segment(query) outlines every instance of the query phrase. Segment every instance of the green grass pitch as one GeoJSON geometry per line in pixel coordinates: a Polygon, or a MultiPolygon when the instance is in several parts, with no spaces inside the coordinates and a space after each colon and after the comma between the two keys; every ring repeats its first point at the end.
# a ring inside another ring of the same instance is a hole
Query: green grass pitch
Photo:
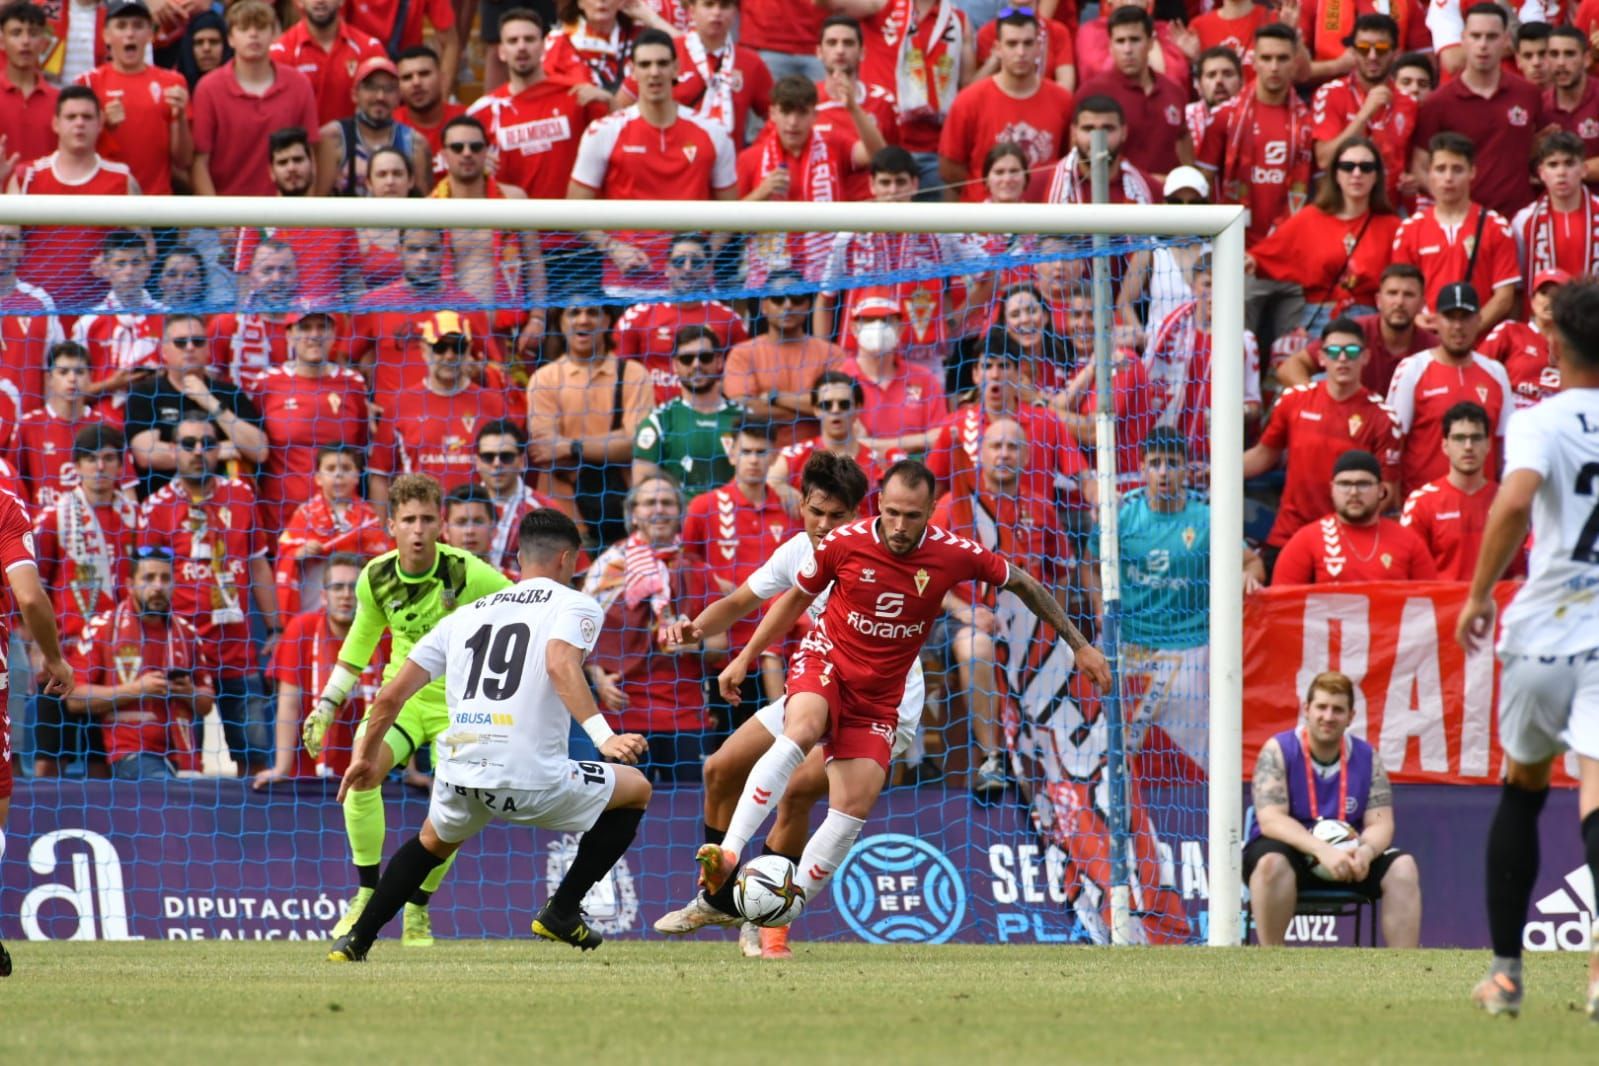
{"type": "Polygon", "coordinates": [[[1530,957],[1528,1006],[1520,1020],[1488,1019],[1467,1007],[1466,992],[1485,966],[1485,953],[1452,951],[1124,949],[802,944],[790,962],[744,960],[731,943],[609,943],[588,954],[545,942],[443,942],[422,952],[384,940],[366,965],[326,964],[326,943],[11,943],[18,972],[0,984],[0,1064],[146,1063],[233,1066],[254,1063],[584,1063],[1106,1063],[1599,1063],[1599,1031],[1579,1010],[1585,959],[1575,955],[1530,957]]]}

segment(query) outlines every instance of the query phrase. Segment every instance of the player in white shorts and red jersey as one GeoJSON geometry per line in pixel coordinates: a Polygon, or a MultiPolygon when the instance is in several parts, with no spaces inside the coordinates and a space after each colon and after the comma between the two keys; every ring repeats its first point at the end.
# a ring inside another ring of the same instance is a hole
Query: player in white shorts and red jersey
{"type": "Polygon", "coordinates": [[[797,572],[795,585],[766,615],[753,638],[720,675],[721,691],[733,701],[756,656],[791,627],[825,590],[831,594],[814,631],[805,638],[789,669],[783,733],[752,769],[722,845],[704,844],[696,854],[703,889],[721,905],[746,844],[784,793],[790,779],[817,742],[822,740],[829,784],[829,811],[822,825],[809,839],[798,865],[798,886],[808,900],[821,888],[850,850],[885,782],[897,731],[898,710],[911,664],[916,661],[951,587],[973,579],[1010,590],[1040,619],[1055,629],[1076,655],[1076,664],[1103,690],[1111,679],[1105,658],[1076,630],[1052,595],[1037,580],[1002,557],[930,523],[935,491],[934,475],[918,461],[896,462],[884,475],[877,518],[836,528],[816,549],[814,559],[797,572]]]}
{"type": "MultiPolygon", "coordinates": [[[[1470,653],[1483,647],[1494,635],[1493,587],[1524,544],[1530,523],[1533,539],[1527,578],[1504,613],[1497,651],[1502,664],[1499,733],[1505,757],[1504,784],[1487,840],[1487,902],[1493,957],[1489,973],[1473,990],[1472,1001],[1491,1014],[1519,1014],[1524,992],[1522,965],[1523,932],[1539,866],[1538,819],[1548,794],[1554,760],[1568,749],[1578,755],[1581,831],[1587,868],[1599,885],[1599,283],[1584,279],[1563,285],[1553,299],[1550,345],[1564,385],[1561,392],[1511,416],[1505,434],[1503,478],[1491,508],[1467,603],[1458,618],[1457,637],[1470,653]]],[[[1599,923],[1592,926],[1586,1008],[1589,1019],[1599,1023],[1599,923]]]]}
{"type": "MultiPolygon", "coordinates": [[[[813,560],[815,546],[834,529],[854,521],[870,487],[865,473],[854,460],[825,452],[812,453],[801,473],[801,516],[806,529],[786,542],[735,592],[715,602],[691,622],[682,623],[668,637],[692,642],[720,633],[770,599],[794,587],[800,570],[813,560]]],[[[714,753],[705,765],[705,840],[720,845],[742,788],[755,763],[783,733],[786,699],[780,698],[762,708],[714,753]]],[[[828,784],[821,752],[814,749],[788,784],[764,846],[767,853],[783,855],[798,864],[808,830],[810,809],[827,792],[828,784]]],[[[670,935],[689,933],[709,924],[732,924],[740,919],[719,909],[703,893],[697,893],[690,903],[655,922],[655,931],[670,935]]],[[[911,666],[901,701],[893,755],[902,754],[913,742],[920,724],[925,689],[919,657],[911,666]]],[[[746,923],[741,930],[740,943],[747,957],[789,958],[788,927],[762,928],[746,923]]],[[[812,625],[820,618],[829,593],[823,591],[807,612],[812,625]]]]}

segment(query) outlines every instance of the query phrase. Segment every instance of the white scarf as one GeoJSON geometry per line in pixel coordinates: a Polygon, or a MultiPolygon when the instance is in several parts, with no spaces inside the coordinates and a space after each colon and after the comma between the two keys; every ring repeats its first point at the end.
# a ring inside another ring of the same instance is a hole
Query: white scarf
{"type": "Polygon", "coordinates": [[[503,506],[497,500],[495,505],[501,509],[491,544],[490,558],[498,561],[495,565],[502,567],[514,561],[518,547],[512,543],[513,532],[518,526],[524,503],[528,497],[528,490],[525,484],[518,480],[515,491],[503,506]]]}
{"type": "Polygon", "coordinates": [[[1538,274],[1563,268],[1575,277],[1581,277],[1591,272],[1595,264],[1595,252],[1599,245],[1599,234],[1595,234],[1599,219],[1596,215],[1594,196],[1584,191],[1580,210],[1583,253],[1582,263],[1563,267],[1557,261],[1558,244],[1555,231],[1555,213],[1548,195],[1540,196],[1531,207],[1532,215],[1525,232],[1527,262],[1524,279],[1530,284],[1538,274]]]}
{"type": "MultiPolygon", "coordinates": [[[[731,36],[716,52],[708,52],[699,34],[691,31],[682,39],[691,65],[699,75],[704,86],[704,93],[695,112],[733,134],[741,117],[735,113],[733,91],[735,54],[731,36]],[[713,57],[717,62],[716,69],[712,71],[710,61],[713,57]]],[[[734,137],[741,144],[742,137],[734,137]]]]}
{"type": "Polygon", "coordinates": [[[885,28],[898,27],[901,35],[896,46],[895,88],[899,114],[903,120],[936,120],[948,114],[959,89],[959,67],[963,44],[963,24],[951,0],[939,0],[926,55],[914,42],[918,27],[914,26],[916,0],[894,0],[895,13],[885,22],[885,28]],[[929,64],[928,55],[937,50],[947,32],[952,32],[952,37],[943,55],[929,64]]]}
{"type": "Polygon", "coordinates": [[[1192,359],[1197,341],[1196,302],[1190,301],[1175,308],[1160,325],[1144,360],[1154,401],[1158,405],[1157,424],[1163,426],[1180,427],[1192,359]]]}
{"type": "Polygon", "coordinates": [[[580,18],[576,26],[568,34],[569,41],[589,68],[593,83],[612,92],[626,79],[629,51],[622,39],[620,22],[614,24],[608,39],[590,35],[586,19],[580,18]],[[600,59],[588,59],[583,53],[604,57],[600,59]],[[614,66],[614,71],[607,71],[606,66],[614,66]]]}
{"type": "MultiPolygon", "coordinates": [[[[1057,204],[1091,203],[1091,179],[1079,176],[1079,164],[1082,158],[1074,147],[1056,167],[1046,202],[1057,204]]],[[[1126,203],[1150,204],[1155,202],[1149,186],[1142,175],[1123,159],[1118,166],[1123,198],[1126,203]]]]}
{"type": "MultiPolygon", "coordinates": [[[[73,563],[73,575],[67,584],[80,613],[86,620],[100,610],[100,595],[114,596],[116,552],[103,530],[93,505],[80,486],[69,492],[59,494],[56,503],[58,533],[66,558],[73,563]]],[[[135,524],[134,505],[119,493],[113,499],[112,503],[127,530],[135,524]]]]}
{"type": "Polygon", "coordinates": [[[225,529],[218,530],[215,539],[210,538],[210,498],[196,499],[181,482],[175,489],[188,504],[186,523],[190,536],[190,558],[210,565],[215,581],[210,593],[211,612],[210,625],[217,626],[239,624],[245,622],[245,616],[228,561],[223,536],[225,529]]]}

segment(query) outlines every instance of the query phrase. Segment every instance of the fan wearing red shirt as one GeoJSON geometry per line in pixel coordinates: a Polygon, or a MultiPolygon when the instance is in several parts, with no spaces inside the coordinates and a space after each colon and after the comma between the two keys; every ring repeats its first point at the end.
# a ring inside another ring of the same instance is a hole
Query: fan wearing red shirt
{"type": "Polygon", "coordinates": [[[1448,132],[1436,135],[1429,144],[1428,179],[1435,203],[1406,219],[1395,236],[1393,261],[1418,266],[1426,278],[1426,305],[1437,313],[1437,301],[1443,288],[1467,278],[1477,293],[1490,293],[1481,317],[1489,328],[1514,312],[1522,279],[1511,229],[1504,217],[1486,205],[1472,200],[1476,149],[1464,136],[1448,132]]]}
{"type": "MultiPolygon", "coordinates": [[[[360,267],[361,251],[356,231],[346,228],[265,226],[240,226],[233,254],[233,270],[242,273],[253,269],[260,245],[273,240],[291,249],[297,289],[292,295],[315,307],[345,302],[362,290],[360,267]]],[[[268,164],[271,180],[278,197],[306,197],[312,195],[316,168],[309,135],[304,128],[290,127],[274,131],[268,139],[268,164]]]]}
{"type": "MultiPolygon", "coordinates": [[[[78,484],[74,440],[82,430],[104,425],[104,420],[90,410],[84,399],[90,373],[88,358],[82,346],[70,341],[53,346],[47,357],[45,404],[19,417],[9,456],[28,488],[31,505],[37,508],[51,508],[62,494],[70,493],[78,484]]],[[[119,479],[128,471],[119,465],[112,475],[119,479]]]]}
{"type": "MultiPolygon", "coordinates": [[[[818,101],[815,128],[821,135],[851,146],[858,142],[866,144],[868,161],[882,146],[899,143],[898,109],[891,90],[861,80],[860,71],[864,47],[863,33],[860,22],[847,15],[831,15],[823,22],[816,56],[826,71],[826,79],[817,83],[818,101]]],[[[845,198],[851,201],[863,201],[871,198],[869,169],[863,168],[845,174],[845,198]]]]}
{"type": "Polygon", "coordinates": [[[268,165],[268,139],[273,132],[290,126],[305,129],[313,142],[319,135],[317,96],[309,80],[295,68],[272,59],[268,50],[278,30],[277,15],[264,0],[241,0],[227,9],[228,40],[235,53],[230,61],[205,75],[196,86],[192,111],[195,156],[192,179],[195,195],[273,195],[268,165]]]}
{"type": "Polygon", "coordinates": [[[507,417],[509,413],[503,393],[475,385],[467,375],[465,364],[474,357],[473,327],[468,317],[449,311],[438,311],[422,324],[422,338],[427,370],[421,388],[408,388],[391,397],[379,423],[373,450],[379,456],[392,453],[392,469],[397,473],[423,473],[435,478],[446,492],[475,480],[475,429],[479,423],[507,417]]]}
{"type": "Polygon", "coordinates": [[[403,50],[422,45],[426,20],[443,49],[440,61],[443,86],[453,86],[456,81],[462,46],[462,38],[455,32],[456,18],[454,5],[448,0],[364,0],[353,5],[349,22],[353,28],[371,35],[384,44],[388,54],[397,55],[403,50]]]}
{"type": "Polygon", "coordinates": [[[939,177],[967,202],[982,202],[986,193],[980,178],[987,155],[997,143],[1013,143],[1024,152],[1030,173],[1054,163],[1067,149],[1073,105],[1072,91],[1056,82],[1043,78],[1039,71],[1040,29],[1036,15],[1013,10],[998,20],[996,52],[1000,69],[990,77],[976,81],[959,92],[944,123],[939,146],[939,177]]]}
{"type": "Polygon", "coordinates": [[[1189,94],[1186,87],[1156,73],[1150,66],[1150,42],[1155,33],[1151,17],[1139,7],[1127,5],[1110,13],[1107,23],[1114,70],[1082,82],[1080,96],[1109,96],[1121,106],[1127,126],[1137,133],[1123,147],[1123,154],[1137,167],[1160,183],[1175,166],[1193,164],[1195,156],[1184,113],[1189,94]]]}
{"type": "Polygon", "coordinates": [[[14,375],[19,394],[19,411],[42,399],[45,356],[50,346],[64,339],[54,300],[44,289],[20,280],[16,273],[23,259],[26,242],[22,227],[0,224],[0,346],[7,352],[8,372],[14,375]]]}
{"type": "Polygon", "coordinates": [[[1528,166],[1538,133],[1557,120],[1546,110],[1541,89],[1502,68],[1501,58],[1508,35],[1508,14],[1494,3],[1474,4],[1466,15],[1463,42],[1467,64],[1457,77],[1433,90],[1419,108],[1411,169],[1435,197],[1439,194],[1431,186],[1426,149],[1436,135],[1447,131],[1471,141],[1481,164],[1476,179],[1476,197],[1483,205],[1509,217],[1535,198],[1528,166]]]}
{"type": "Polygon", "coordinates": [[[366,454],[360,449],[331,445],[317,449],[313,492],[291,515],[277,539],[277,560],[275,575],[281,614],[290,616],[321,607],[326,573],[325,558],[344,551],[369,559],[393,549],[393,541],[386,532],[384,521],[359,494],[366,454]]]}
{"type": "Polygon", "coordinates": [[[851,328],[857,354],[838,369],[860,383],[867,396],[858,418],[872,439],[895,438],[922,431],[947,419],[947,404],[941,376],[917,363],[908,362],[901,351],[901,306],[888,295],[869,295],[854,306],[851,328]]]}
{"type": "MultiPolygon", "coordinates": [[[[688,0],[688,14],[693,28],[675,39],[681,73],[673,90],[674,99],[726,133],[737,148],[743,146],[751,114],[763,120],[768,116],[773,77],[757,51],[733,40],[732,31],[738,16],[739,0],[688,0]]],[[[630,79],[617,98],[617,108],[629,106],[636,97],[636,83],[630,79]]]]}
{"type": "MultiPolygon", "coordinates": [[[[772,445],[769,424],[746,419],[735,430],[732,458],[735,476],[729,483],[695,497],[686,508],[682,530],[684,549],[703,558],[715,584],[725,589],[736,589],[798,529],[778,493],[767,481],[777,452],[772,445]]],[[[746,618],[735,623],[729,633],[729,646],[741,647],[754,632],[756,619],[746,618]]]]}
{"type": "MultiPolygon", "coordinates": [[[[1040,77],[1055,82],[1070,91],[1077,81],[1074,63],[1074,48],[1071,28],[1057,19],[1063,13],[1057,8],[1057,18],[1039,18],[1041,48],[1036,66],[1040,77]]],[[[980,26],[976,39],[975,54],[979,65],[975,77],[982,78],[997,70],[1001,62],[996,50],[999,18],[980,26]]]]}
{"type": "Polygon", "coordinates": [[[1584,144],[1577,134],[1561,130],[1546,135],[1539,140],[1535,164],[1544,193],[1515,216],[1511,226],[1515,238],[1521,275],[1525,278],[1556,271],[1575,277],[1592,274],[1599,265],[1599,200],[1582,181],[1585,169],[1584,144]]]}
{"type": "MultiPolygon", "coordinates": [[[[583,136],[567,193],[569,199],[637,200],[642,199],[692,200],[737,198],[736,157],[732,142],[718,125],[710,123],[678,104],[671,92],[679,71],[675,48],[667,35],[654,29],[643,32],[634,47],[633,60],[640,96],[638,103],[590,126],[583,136]]],[[[603,283],[607,293],[658,292],[665,289],[664,260],[672,242],[666,234],[614,231],[593,233],[589,238],[605,255],[603,283]]]]}
{"type": "MultiPolygon", "coordinates": [[[[337,319],[325,312],[297,312],[286,316],[290,361],[259,376],[252,392],[269,444],[268,459],[257,476],[261,524],[272,538],[283,530],[295,509],[312,497],[318,454],[329,446],[364,451],[371,441],[366,382],[357,371],[331,362],[331,352],[337,328],[337,319]]],[[[368,485],[375,500],[386,500],[389,469],[381,450],[374,450],[368,485]]]]}
{"type": "MultiPolygon", "coordinates": [[[[1393,373],[1404,358],[1435,346],[1438,340],[1433,333],[1418,326],[1415,322],[1424,309],[1424,278],[1419,269],[1408,263],[1391,263],[1380,275],[1377,292],[1377,314],[1353,317],[1352,321],[1359,327],[1367,350],[1367,356],[1361,380],[1363,387],[1382,396],[1386,395],[1393,373]]],[[[1291,354],[1274,368],[1280,385],[1290,386],[1308,383],[1319,370],[1319,340],[1291,354]]]]}
{"type": "MultiPolygon", "coordinates": [[[[1378,0],[1305,0],[1299,6],[1299,32],[1311,59],[1307,80],[1313,83],[1346,75],[1358,65],[1360,57],[1350,49],[1349,42],[1361,16],[1380,13],[1395,18],[1398,29],[1394,50],[1401,53],[1433,52],[1433,39],[1426,23],[1429,9],[1424,0],[1389,0],[1379,5],[1378,0]]],[[[1433,61],[1428,60],[1429,77],[1435,77],[1433,61]]],[[[1440,0],[1445,4],[1456,0],[1440,0]]]]}
{"type": "MultiPolygon", "coordinates": [[[[395,121],[409,126],[426,139],[432,158],[433,176],[435,180],[445,175],[442,138],[444,123],[467,112],[466,106],[447,99],[442,81],[439,57],[428,45],[416,45],[401,51],[395,60],[398,71],[402,106],[393,113],[395,121]]],[[[564,194],[564,186],[554,199],[564,194]]]]}
{"type": "MultiPolygon", "coordinates": [[[[106,196],[140,195],[141,187],[126,165],[103,158],[95,149],[103,127],[101,104],[92,89],[74,84],[63,89],[57,97],[53,128],[57,137],[56,151],[13,170],[6,187],[7,194],[106,196]]],[[[24,279],[49,292],[63,309],[80,310],[93,304],[105,291],[106,285],[93,268],[101,251],[102,235],[98,229],[63,226],[33,226],[26,231],[26,252],[19,271],[24,279]]]]}
{"type": "Polygon", "coordinates": [[[1572,278],[1562,271],[1550,271],[1536,276],[1532,287],[1530,323],[1509,318],[1494,328],[1478,348],[1481,354],[1504,365],[1514,393],[1514,406],[1518,410],[1533,406],[1561,391],[1561,369],[1553,362],[1549,341],[1554,327],[1552,309],[1554,293],[1572,278]]]}
{"type": "Polygon", "coordinates": [[[1270,580],[1273,586],[1400,580],[1436,580],[1437,570],[1428,548],[1415,533],[1393,520],[1381,517],[1384,496],[1380,463],[1370,453],[1352,449],[1342,454],[1335,463],[1331,482],[1333,512],[1301,528],[1285,544],[1277,558],[1270,580]]]}
{"type": "MultiPolygon", "coordinates": [[[[1570,24],[1552,28],[1547,45],[1547,58],[1552,82],[1544,92],[1544,106],[1552,122],[1580,138],[1584,146],[1583,157],[1599,156],[1599,81],[1590,76],[1588,70],[1590,45],[1586,32],[1570,24]]],[[[1584,174],[1592,181],[1599,181],[1599,164],[1595,164],[1593,175],[1584,174]]]]}
{"type": "Polygon", "coordinates": [[[366,703],[381,686],[381,673],[387,650],[372,657],[328,730],[318,755],[313,758],[302,746],[301,727],[328,681],[338,658],[338,653],[354,619],[357,604],[356,585],[367,556],[343,551],[331,556],[325,566],[322,607],[298,613],[288,621],[274,651],[270,674],[277,685],[274,766],[256,773],[251,787],[261,789],[275,782],[295,778],[340,777],[350,761],[355,729],[363,716],[366,703]]]}
{"type": "Polygon", "coordinates": [[[310,81],[317,103],[318,127],[351,115],[355,70],[368,58],[387,55],[384,43],[371,34],[349,24],[341,16],[342,0],[295,0],[303,18],[287,29],[270,46],[270,55],[274,60],[297,70],[310,81]]]}
{"type": "Polygon", "coordinates": [[[723,351],[748,339],[748,332],[738,313],[718,300],[706,299],[714,285],[714,272],[706,240],[689,234],[672,238],[664,271],[672,302],[644,302],[633,305],[620,317],[613,331],[619,357],[639,360],[652,378],[656,405],[667,403],[681,395],[673,359],[676,333],[685,326],[698,325],[711,329],[721,341],[723,351]]]}
{"type": "Polygon", "coordinates": [[[286,321],[302,303],[299,294],[297,258],[293,246],[274,237],[254,243],[248,274],[241,281],[237,311],[213,316],[206,327],[212,354],[212,368],[252,394],[259,390],[262,376],[290,360],[286,321]]]}
{"type": "Polygon", "coordinates": [[[918,174],[933,200],[939,195],[931,190],[941,129],[960,88],[969,83],[976,74],[975,35],[966,15],[953,0],[867,0],[854,10],[860,15],[865,38],[861,79],[892,94],[897,102],[900,146],[928,160],[918,174]]]}
{"type": "Polygon", "coordinates": [[[48,154],[56,144],[51,122],[54,111],[58,89],[44,78],[43,61],[55,44],[45,10],[34,4],[7,4],[4,10],[5,18],[0,24],[0,42],[4,48],[5,64],[0,70],[0,129],[8,130],[8,150],[15,153],[23,160],[35,159],[48,154]]]}
{"type": "Polygon", "coordinates": [[[1272,9],[1249,0],[1223,0],[1219,6],[1195,17],[1189,23],[1189,28],[1198,40],[1201,52],[1220,47],[1229,49],[1238,59],[1243,72],[1247,75],[1253,75],[1253,56],[1252,45],[1255,31],[1263,25],[1276,19],[1272,9]]]}
{"type": "Polygon", "coordinates": [[[108,8],[104,32],[112,60],[81,75],[77,83],[90,87],[103,104],[105,120],[98,147],[104,157],[126,164],[147,195],[171,195],[173,172],[187,173],[193,162],[193,145],[187,113],[189,94],[184,77],[175,71],[150,66],[144,61],[153,37],[153,19],[144,0],[115,0],[108,8]]]}
{"type": "Polygon", "coordinates": [[[759,654],[790,629],[818,595],[831,586],[826,608],[790,665],[783,734],[752,768],[722,844],[705,844],[698,853],[703,886],[713,898],[731,881],[742,851],[784,791],[791,776],[817,741],[823,741],[831,790],[828,816],[807,844],[799,866],[800,888],[813,899],[853,845],[886,779],[906,672],[918,657],[951,589],[973,580],[1012,592],[1025,608],[1054,629],[1075,653],[1077,667],[1103,689],[1111,679],[1104,659],[1071,623],[1051,594],[1031,575],[977,544],[929,522],[936,496],[933,476],[922,464],[906,461],[892,467],[883,482],[880,518],[836,528],[816,549],[814,559],[799,571],[795,586],[769,610],[753,638],[723,672],[719,681],[724,694],[733,695],[759,654]]]}
{"type": "Polygon", "coordinates": [[[1314,120],[1310,110],[1293,91],[1291,78],[1299,47],[1298,34],[1284,23],[1270,23],[1255,31],[1255,60],[1257,75],[1253,88],[1215,108],[1196,160],[1217,190],[1217,201],[1242,204],[1249,208],[1248,244],[1260,240],[1284,218],[1304,205],[1313,169],[1314,120]]]}
{"type": "Polygon", "coordinates": [[[1287,470],[1277,515],[1264,544],[1268,550],[1280,549],[1299,529],[1325,515],[1334,504],[1328,490],[1334,465],[1341,454],[1352,449],[1376,455],[1381,467],[1386,501],[1397,501],[1403,438],[1381,395],[1368,390],[1361,381],[1369,353],[1359,326],[1349,319],[1334,319],[1323,331],[1319,355],[1326,376],[1322,381],[1293,386],[1281,393],[1258,443],[1244,453],[1244,478],[1254,478],[1277,468],[1286,456],[1287,470]]]}
{"type": "Polygon", "coordinates": [[[1346,76],[1320,85],[1312,102],[1315,143],[1314,152],[1318,169],[1327,167],[1337,146],[1352,137],[1369,138],[1378,148],[1383,159],[1389,200],[1397,201],[1402,191],[1414,191],[1414,179],[1408,175],[1418,110],[1417,103],[1395,90],[1389,81],[1399,54],[1397,46],[1398,25],[1389,15],[1369,14],[1357,18],[1351,50],[1356,58],[1354,70],[1346,76]]]}
{"type": "Polygon", "coordinates": [[[859,381],[837,370],[824,370],[811,389],[812,406],[819,421],[819,435],[783,448],[772,467],[768,480],[775,484],[786,482],[797,492],[802,491],[804,468],[811,455],[818,451],[827,451],[853,460],[863,471],[871,488],[862,505],[868,512],[875,511],[876,486],[880,483],[883,470],[906,456],[900,449],[876,450],[868,445],[858,419],[865,402],[865,392],[859,381]]]}
{"type": "Polygon", "coordinates": [[[91,402],[100,403],[110,398],[105,410],[110,417],[120,417],[128,386],[148,371],[160,368],[159,348],[167,308],[150,297],[145,287],[152,269],[147,234],[128,230],[106,231],[98,266],[109,287],[104,297],[75,321],[70,336],[88,353],[92,382],[83,390],[91,402]]]}
{"type": "Polygon", "coordinates": [[[1514,406],[1514,396],[1504,367],[1473,350],[1481,331],[1480,301],[1474,289],[1464,282],[1446,286],[1438,297],[1438,347],[1405,359],[1396,371],[1386,398],[1407,438],[1401,468],[1404,494],[1447,473],[1447,461],[1437,445],[1443,413],[1461,400],[1479,403],[1492,419],[1495,438],[1502,438],[1514,406]]]}
{"type": "MultiPolygon", "coordinates": [[[[1399,522],[1417,535],[1432,555],[1440,579],[1465,582],[1472,580],[1485,533],[1490,507],[1499,486],[1485,474],[1490,451],[1491,429],[1487,412],[1478,403],[1460,402],[1445,412],[1442,421],[1443,434],[1442,449],[1448,463],[1448,473],[1443,477],[1420,486],[1406,499],[1399,522]]],[[[1523,561],[1519,550],[1507,576],[1520,576],[1523,561]]]]}
{"type": "MultiPolygon", "coordinates": [[[[1132,6],[1154,15],[1154,0],[1108,0],[1100,8],[1099,18],[1079,22],[1074,37],[1075,69],[1079,85],[1114,72],[1115,64],[1110,47],[1108,19],[1119,7],[1132,6]]],[[[1150,64],[1155,73],[1180,86],[1191,84],[1189,57],[1182,44],[1178,42],[1173,23],[1163,17],[1155,26],[1150,64]]]]}
{"type": "Polygon", "coordinates": [[[610,113],[602,101],[580,102],[569,84],[549,78],[543,67],[546,28],[536,12],[524,10],[501,22],[498,50],[507,70],[508,82],[472,103],[466,113],[483,123],[496,148],[498,162],[497,179],[523,189],[530,198],[557,199],[566,195],[582,134],[594,122],[610,113]]]}

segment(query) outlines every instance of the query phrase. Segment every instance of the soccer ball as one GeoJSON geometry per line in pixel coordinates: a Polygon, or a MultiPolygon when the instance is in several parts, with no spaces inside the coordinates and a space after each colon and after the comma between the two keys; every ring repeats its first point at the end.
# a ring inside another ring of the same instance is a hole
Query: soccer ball
{"type": "Polygon", "coordinates": [[[765,927],[787,926],[803,909],[805,900],[804,893],[796,884],[797,871],[793,863],[781,856],[768,854],[758,857],[743,865],[738,873],[734,888],[734,902],[739,913],[752,924],[765,927]]]}
{"type": "MultiPolygon", "coordinates": [[[[1318,839],[1344,851],[1350,851],[1358,846],[1359,834],[1349,823],[1334,819],[1319,819],[1311,830],[1318,839]]],[[[1334,874],[1318,860],[1311,871],[1316,876],[1329,881],[1335,880],[1334,874]]]]}

